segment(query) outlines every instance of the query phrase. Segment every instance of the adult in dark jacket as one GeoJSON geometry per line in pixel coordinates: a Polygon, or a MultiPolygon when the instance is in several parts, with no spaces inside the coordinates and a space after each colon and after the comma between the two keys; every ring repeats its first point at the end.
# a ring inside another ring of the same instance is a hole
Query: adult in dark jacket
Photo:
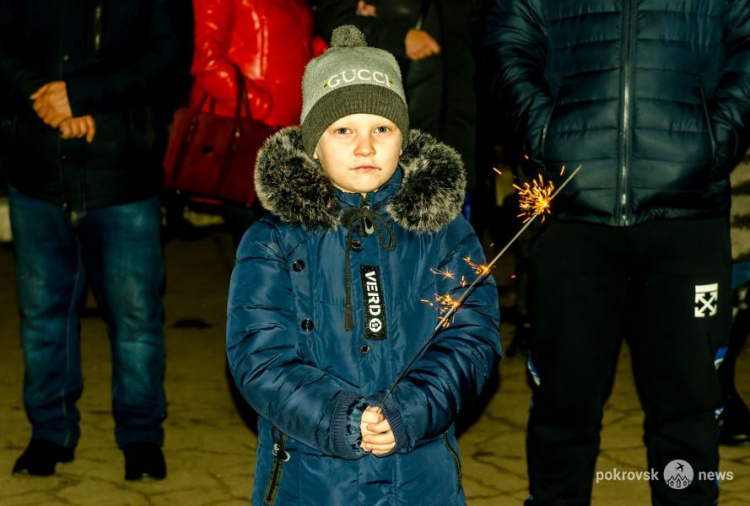
{"type": "Polygon", "coordinates": [[[1,1],[0,6],[0,86],[12,95],[15,105],[12,146],[8,162],[12,229],[17,256],[17,279],[25,362],[24,405],[33,430],[31,442],[14,467],[14,472],[42,475],[54,474],[56,463],[72,461],[80,433],[76,402],[82,392],[77,309],[89,281],[107,323],[112,344],[113,377],[112,387],[116,442],[125,454],[126,479],[163,478],[166,471],[161,449],[166,408],[163,385],[164,353],[161,300],[163,273],[160,242],[161,209],[156,194],[160,187],[159,153],[154,153],[153,105],[159,105],[159,91],[168,80],[178,53],[170,0],[155,0],[67,2],[63,0],[1,1]]]}
{"type": "Polygon", "coordinates": [[[728,174],[747,149],[750,114],[750,3],[746,0],[687,0],[682,2],[497,0],[489,21],[486,42],[496,69],[493,87],[528,157],[526,171],[555,178],[563,165],[584,167],[553,205],[554,223],[543,230],[532,246],[534,331],[529,364],[536,383],[527,440],[531,496],[529,504],[584,504],[589,503],[604,403],[610,392],[621,339],[628,338],[639,395],[646,413],[645,432],[649,466],[661,479],[650,482],[654,504],[713,504],[718,494],[715,481],[698,476],[718,469],[715,412],[723,402],[713,362],[722,358],[731,318],[728,213],[730,202],[728,174]],[[686,490],[676,490],[667,482],[676,466],[692,466],[694,481],[686,490]]]}
{"type": "Polygon", "coordinates": [[[370,45],[386,50],[397,57],[401,65],[409,108],[411,124],[456,149],[461,155],[467,170],[469,190],[473,189],[475,179],[476,93],[474,86],[475,62],[474,34],[481,0],[380,0],[367,3],[357,0],[312,0],[311,4],[314,14],[316,32],[328,40],[336,27],[346,24],[353,24],[363,31],[370,45]]]}

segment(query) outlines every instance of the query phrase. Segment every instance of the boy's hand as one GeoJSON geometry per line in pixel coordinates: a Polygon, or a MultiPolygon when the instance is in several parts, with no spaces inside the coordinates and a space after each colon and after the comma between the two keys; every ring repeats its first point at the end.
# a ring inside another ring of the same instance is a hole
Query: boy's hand
{"type": "Polygon", "coordinates": [[[370,432],[367,428],[369,425],[381,423],[384,419],[380,408],[368,406],[363,413],[360,424],[360,428],[362,439],[361,448],[366,451],[370,451],[365,445],[364,441],[365,437],[373,436],[377,433],[370,432]]]}
{"type": "Polygon", "coordinates": [[[389,422],[383,417],[381,408],[368,407],[363,414],[361,427],[362,429],[362,448],[370,452],[374,455],[379,456],[387,454],[395,447],[395,437],[391,429],[389,422]],[[368,420],[374,420],[371,422],[365,423],[366,415],[368,420]]]}

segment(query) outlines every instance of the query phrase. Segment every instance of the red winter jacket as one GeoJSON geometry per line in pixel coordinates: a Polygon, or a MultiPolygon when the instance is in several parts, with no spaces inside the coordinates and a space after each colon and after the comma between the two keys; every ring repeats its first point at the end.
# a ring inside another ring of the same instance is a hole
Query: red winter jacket
{"type": "MultiPolygon", "coordinates": [[[[236,97],[236,74],[233,64],[238,66],[245,78],[252,117],[275,127],[299,124],[302,101],[301,82],[305,66],[311,58],[320,54],[327,48],[323,39],[313,37],[313,19],[306,0],[193,0],[195,15],[195,52],[191,71],[194,78],[190,96],[190,106],[195,108],[205,93],[216,100],[215,114],[234,116],[236,97]]],[[[208,100],[203,108],[209,110],[208,100]]]]}

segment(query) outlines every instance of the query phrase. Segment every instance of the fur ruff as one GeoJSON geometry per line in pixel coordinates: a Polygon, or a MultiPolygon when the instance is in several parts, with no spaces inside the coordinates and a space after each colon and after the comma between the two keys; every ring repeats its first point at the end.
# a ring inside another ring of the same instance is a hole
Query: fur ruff
{"type": "MultiPolygon", "coordinates": [[[[298,126],[281,130],[268,139],[259,153],[255,169],[255,183],[257,195],[262,205],[285,222],[312,228],[336,228],[340,223],[341,209],[335,197],[334,188],[317,161],[305,154],[298,126]]],[[[459,154],[453,149],[422,132],[411,130],[409,142],[400,159],[404,174],[401,186],[390,202],[386,210],[393,220],[405,229],[420,233],[430,233],[438,231],[452,221],[460,212],[463,202],[466,183],[464,168],[459,154]]]]}

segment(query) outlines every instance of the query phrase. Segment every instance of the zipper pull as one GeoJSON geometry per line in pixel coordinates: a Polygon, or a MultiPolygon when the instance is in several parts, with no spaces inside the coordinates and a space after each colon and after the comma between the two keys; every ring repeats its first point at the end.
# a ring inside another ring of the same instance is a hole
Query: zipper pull
{"type": "Polygon", "coordinates": [[[101,28],[102,22],[101,17],[102,11],[102,7],[101,3],[96,5],[94,12],[94,48],[97,53],[100,49],[101,35],[101,28]]]}

